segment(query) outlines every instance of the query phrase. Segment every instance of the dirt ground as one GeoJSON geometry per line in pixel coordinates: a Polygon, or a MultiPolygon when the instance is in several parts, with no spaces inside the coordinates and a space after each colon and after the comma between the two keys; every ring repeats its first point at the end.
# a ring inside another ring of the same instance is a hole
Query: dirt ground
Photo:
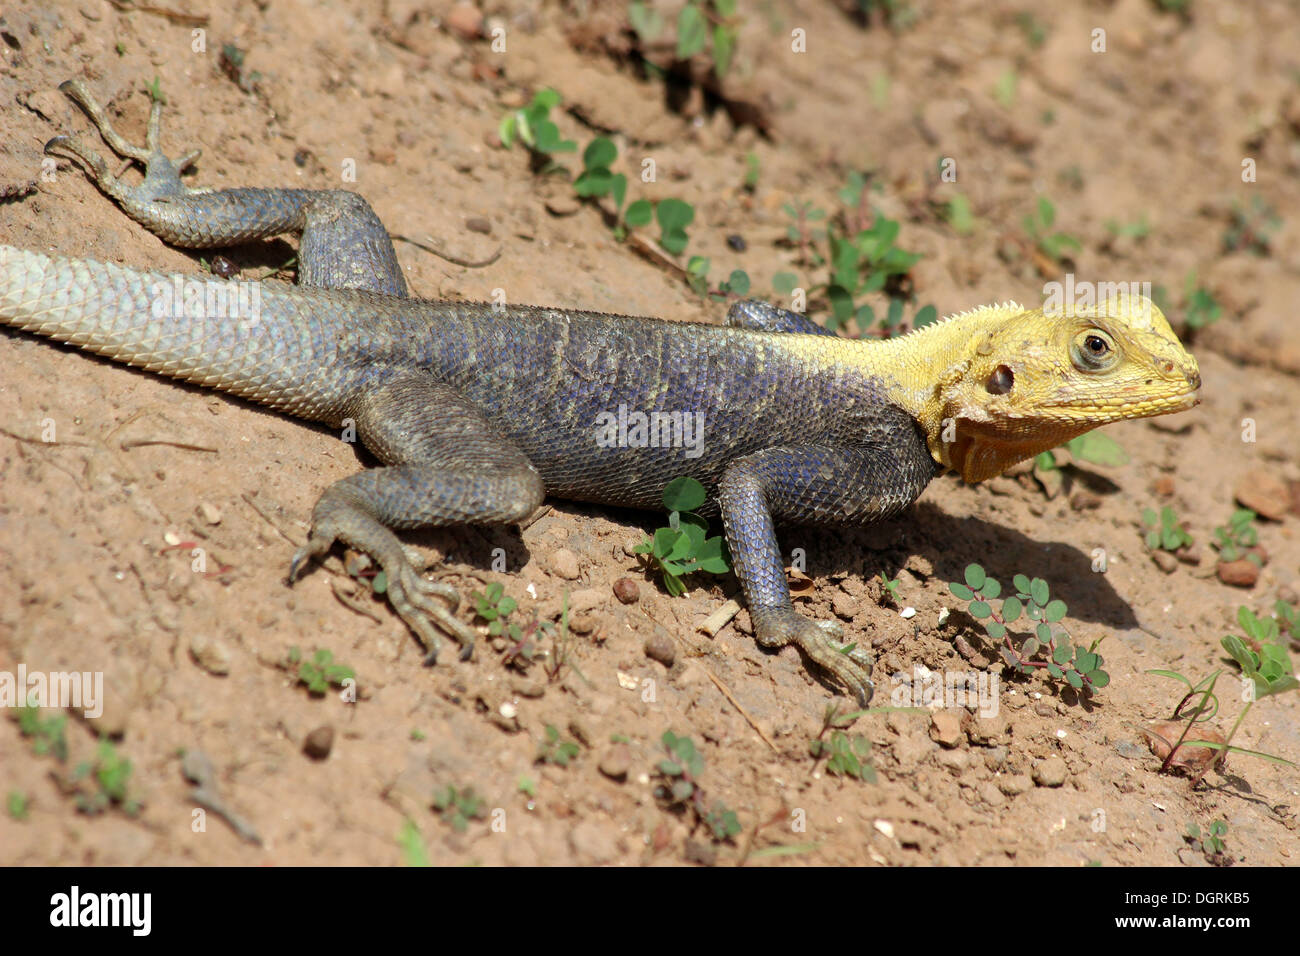
{"type": "MultiPolygon", "coordinates": [[[[485,22],[448,4],[167,0],[157,6],[206,18],[201,45],[190,22],[101,0],[8,4],[0,19],[0,188],[0,244],[193,274],[201,257],[171,248],[128,219],[75,168],[42,169],[44,141],[90,125],[55,87],[82,76],[129,140],[143,142],[153,77],[167,98],[161,142],[172,153],[202,147],[194,184],[355,188],[391,230],[473,264],[462,267],[407,242],[397,248],[411,288],[422,297],[521,302],[719,322],[725,307],[692,291],[677,272],[617,240],[599,210],[495,140],[499,119],[547,85],[561,92],[560,132],[583,145],[599,133],[615,140],[635,198],[680,197],[696,206],[688,253],[710,257],[712,282],[742,268],[773,302],[772,275],[792,270],[808,288],[827,276],[786,239],[789,202],[835,210],[850,172],[872,172],[871,205],[902,224],[897,244],[924,256],[911,272],[915,301],[948,313],[993,301],[1041,302],[1046,275],[1022,222],[1048,196],[1078,278],[1164,285],[1174,322],[1184,322],[1189,272],[1223,312],[1191,340],[1203,372],[1203,404],[1179,416],[1107,429],[1132,457],[1127,465],[1073,467],[1052,497],[1026,472],[974,486],[938,479],[905,517],[864,530],[788,529],[781,545],[807,553],[805,614],[839,620],[876,654],[877,704],[890,704],[891,674],[987,670],[1002,677],[997,716],[877,712],[847,730],[870,741],[875,784],[832,774],[808,753],[829,704],[852,708],[836,686],[809,673],[795,649],[770,654],[754,645],[745,611],[710,639],[696,626],[735,591],[734,579],[699,576],[685,597],[671,598],[630,551],[663,517],[559,502],[525,528],[408,535],[465,594],[499,581],[527,619],[556,620],[567,593],[573,620],[562,667],[547,675],[559,648],[521,674],[486,637],[472,659],[423,668],[415,639],[380,599],[354,594],[337,555],[289,589],[283,577],[320,490],[366,461],[331,433],[204,390],[175,384],[7,329],[0,339],[0,669],[103,671],[104,716],[67,722],[68,761],[36,753],[16,721],[0,720],[0,862],[8,864],[395,864],[421,857],[440,864],[1208,865],[1183,837],[1188,824],[1227,823],[1223,864],[1293,864],[1300,769],[1236,754],[1194,791],[1185,776],[1162,774],[1139,729],[1173,710],[1180,685],[1144,671],[1172,668],[1196,680],[1222,666],[1220,733],[1240,714],[1239,683],[1219,644],[1243,604],[1262,614],[1300,589],[1295,513],[1258,525],[1268,560],[1253,588],[1221,583],[1209,544],[1235,501],[1298,480],[1300,153],[1300,23],[1289,3],[1192,4],[1186,16],[1145,0],[1056,5],[915,0],[895,25],[855,20],[850,3],[742,2],[735,66],[718,90],[674,89],[629,62],[624,3],[486,3],[485,22]],[[1070,609],[1064,623],[1081,645],[1100,639],[1111,684],[1085,701],[1047,679],[1014,677],[947,587],[976,561],[1006,585],[1017,571],[1046,579],[1070,609]],[[700,791],[735,812],[742,833],[724,842],[654,796],[667,731],[692,738],[703,759],[700,791]],[[126,791],[139,812],[77,810],[97,788],[70,770],[95,755],[99,732],[132,764],[126,791]],[[356,672],[359,701],[309,695],[284,663],[292,648],[326,649],[356,672]],[[1194,537],[1200,564],[1156,565],[1142,540],[1141,509],[1170,505],[1194,537]],[[258,846],[197,807],[180,753],[209,757],[221,799],[261,836],[258,846]],[[484,813],[460,831],[431,805],[448,786],[480,795],[484,813]],[[1281,221],[1253,223],[1266,248],[1229,240],[1235,210],[1269,208],[1281,221]],[[970,200],[974,228],[960,233],[938,213],[957,191],[970,200]],[[536,759],[560,752],[546,728],[578,746],[567,766],[536,759]],[[327,758],[305,755],[309,734],[333,729],[327,758]],[[616,601],[612,584],[630,576],[639,586],[635,603],[616,601]],[[227,43],[245,52],[241,75],[218,62],[227,43]],[[882,591],[880,573],[898,580],[900,610],[882,591]],[[642,157],[657,161],[657,183],[638,181],[642,157]],[[957,183],[938,180],[942,157],[956,160],[957,183]],[[753,152],[760,172],[747,191],[745,154],[753,152]],[[492,27],[504,26],[505,52],[492,50],[492,27]]],[[[1232,742],[1300,762],[1300,695],[1292,692],[1258,702],[1232,742]]],[[[229,253],[250,278],[291,258],[292,239],[229,253]]]]}

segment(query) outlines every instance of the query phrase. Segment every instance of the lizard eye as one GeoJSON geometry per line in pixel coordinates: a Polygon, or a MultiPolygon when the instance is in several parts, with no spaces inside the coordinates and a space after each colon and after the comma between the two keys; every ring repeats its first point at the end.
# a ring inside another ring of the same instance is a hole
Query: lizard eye
{"type": "Polygon", "coordinates": [[[1118,357],[1109,336],[1100,330],[1092,328],[1077,336],[1071,346],[1071,357],[1075,366],[1082,371],[1102,371],[1112,366],[1118,357]]]}

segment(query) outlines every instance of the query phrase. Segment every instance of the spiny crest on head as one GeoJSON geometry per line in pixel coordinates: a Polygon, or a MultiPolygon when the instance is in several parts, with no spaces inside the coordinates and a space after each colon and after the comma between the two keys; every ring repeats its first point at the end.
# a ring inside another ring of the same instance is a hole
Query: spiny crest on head
{"type": "Polygon", "coordinates": [[[1004,312],[1009,316],[1025,311],[1024,307],[1012,300],[1001,303],[980,306],[947,315],[930,324],[912,329],[895,339],[906,339],[910,337],[924,334],[933,329],[942,327],[976,314],[992,311],[1004,312]]]}

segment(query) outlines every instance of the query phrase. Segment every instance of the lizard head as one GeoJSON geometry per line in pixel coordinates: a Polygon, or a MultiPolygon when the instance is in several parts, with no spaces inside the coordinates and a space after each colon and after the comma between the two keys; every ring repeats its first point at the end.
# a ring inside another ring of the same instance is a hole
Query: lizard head
{"type": "Polygon", "coordinates": [[[1102,425],[1122,420],[1150,417],[1189,409],[1199,403],[1200,374],[1196,359],[1184,349],[1161,310],[1145,296],[1114,295],[1095,305],[1049,310],[1024,310],[1015,305],[987,307],[983,321],[969,323],[961,360],[949,370],[933,396],[943,420],[952,426],[931,439],[931,452],[970,483],[997,475],[1014,464],[1102,425]]]}

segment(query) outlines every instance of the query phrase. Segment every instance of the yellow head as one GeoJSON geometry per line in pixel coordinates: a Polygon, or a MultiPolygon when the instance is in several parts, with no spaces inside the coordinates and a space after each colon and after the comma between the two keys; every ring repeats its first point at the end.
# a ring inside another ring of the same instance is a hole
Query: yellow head
{"type": "Polygon", "coordinates": [[[954,359],[931,395],[930,415],[940,432],[927,429],[935,457],[973,483],[994,476],[1014,464],[1101,425],[1121,420],[1150,417],[1188,409],[1199,403],[1200,374],[1196,360],[1182,346],[1161,310],[1145,297],[1120,294],[1092,306],[1049,311],[1024,309],[1013,304],[987,307],[942,323],[965,339],[960,348],[943,350],[954,359]]]}

